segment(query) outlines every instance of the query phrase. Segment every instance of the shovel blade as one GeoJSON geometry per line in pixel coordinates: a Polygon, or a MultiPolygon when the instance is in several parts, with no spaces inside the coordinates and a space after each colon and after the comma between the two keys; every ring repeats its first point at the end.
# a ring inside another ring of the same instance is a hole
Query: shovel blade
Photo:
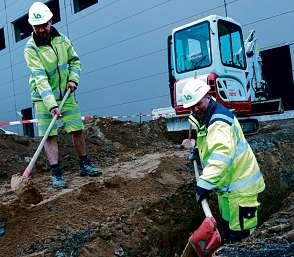
{"type": "Polygon", "coordinates": [[[194,248],[190,242],[188,240],[188,243],[187,243],[183,252],[181,255],[181,257],[198,257],[194,249],[194,248]]]}
{"type": "Polygon", "coordinates": [[[12,190],[16,193],[17,197],[23,202],[29,204],[36,204],[42,201],[44,199],[43,198],[39,190],[35,187],[34,186],[32,181],[31,178],[24,176],[17,175],[13,175],[11,179],[11,186],[12,190]]]}
{"type": "Polygon", "coordinates": [[[221,237],[216,225],[214,218],[210,217],[206,217],[202,224],[200,226],[196,231],[194,231],[189,240],[196,253],[197,253],[199,257],[211,257],[216,250],[221,246],[221,237]]]}

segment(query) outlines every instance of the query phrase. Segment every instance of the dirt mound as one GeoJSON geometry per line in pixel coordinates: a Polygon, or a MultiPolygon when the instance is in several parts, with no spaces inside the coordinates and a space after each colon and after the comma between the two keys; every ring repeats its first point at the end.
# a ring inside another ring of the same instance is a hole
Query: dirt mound
{"type": "MultiPolygon", "coordinates": [[[[69,188],[60,191],[52,189],[50,182],[50,175],[44,155],[39,159],[34,174],[34,184],[41,190],[44,200],[36,205],[25,205],[17,199],[10,187],[10,176],[16,172],[24,169],[37,146],[39,140],[14,136],[0,135],[2,161],[0,165],[0,256],[35,257],[63,257],[75,256],[94,257],[122,256],[129,257],[157,257],[180,256],[189,236],[203,220],[203,214],[195,202],[194,189],[194,176],[186,161],[187,150],[179,150],[166,133],[164,120],[145,122],[141,124],[114,120],[97,118],[86,123],[86,139],[90,154],[95,164],[103,167],[104,174],[97,178],[79,177],[77,174],[79,166],[72,147],[71,138],[61,129],[59,139],[61,161],[69,188]]],[[[287,256],[293,252],[293,223],[294,143],[294,120],[262,124],[259,134],[247,138],[257,157],[266,181],[266,190],[261,196],[261,225],[254,235],[242,244],[227,245],[218,252],[219,256],[259,256],[271,253],[287,256]],[[248,255],[241,255],[246,248],[248,255]]],[[[209,203],[217,219],[216,203],[213,197],[209,203]]]]}
{"type": "Polygon", "coordinates": [[[12,176],[12,174],[21,173],[25,168],[26,164],[28,164],[29,160],[33,153],[33,149],[37,146],[38,140],[29,138],[12,135],[0,134],[0,153],[1,157],[0,164],[0,181],[4,181],[12,176]]]}
{"type": "MultiPolygon", "coordinates": [[[[3,215],[5,211],[7,233],[3,239],[0,256],[7,256],[12,253],[16,256],[25,256],[39,252],[44,252],[46,256],[55,256],[58,252],[68,256],[84,256],[80,254],[86,251],[91,251],[97,256],[112,256],[114,251],[120,246],[126,251],[135,253],[142,252],[142,256],[147,256],[149,251],[148,245],[152,242],[154,248],[168,233],[173,225],[176,233],[172,232],[173,238],[181,231],[183,219],[182,215],[186,214],[185,221],[191,223],[193,210],[196,214],[193,193],[186,198],[181,193],[187,185],[193,186],[192,174],[187,173],[187,167],[183,157],[183,151],[175,155],[171,151],[163,154],[151,154],[145,157],[156,164],[151,166],[146,162],[134,161],[123,163],[126,169],[118,173],[111,167],[103,178],[89,179],[71,178],[72,182],[71,189],[61,191],[58,196],[55,192],[47,192],[46,200],[35,206],[23,206],[17,200],[8,202],[0,207],[3,215]],[[191,201],[187,207],[182,208],[182,201],[186,202],[191,201]],[[25,237],[22,232],[25,228],[25,237]],[[194,206],[189,210],[188,206],[194,206]],[[86,244],[85,249],[81,249],[86,244]]],[[[165,244],[170,244],[169,240],[165,244]]]]}
{"type": "MultiPolygon", "coordinates": [[[[85,131],[88,150],[94,162],[100,166],[104,167],[120,161],[131,159],[133,155],[138,156],[148,153],[155,152],[163,148],[170,148],[172,144],[168,141],[165,129],[165,124],[164,120],[145,122],[141,124],[129,121],[125,122],[113,119],[96,118],[86,122],[87,129],[85,131]]],[[[11,177],[13,174],[22,172],[28,164],[40,140],[24,137],[0,134],[0,153],[2,157],[0,161],[0,180],[4,181],[11,177]]],[[[58,139],[61,165],[66,169],[78,168],[78,162],[72,144],[71,137],[61,127],[58,139]]],[[[36,164],[36,171],[43,172],[49,170],[45,156],[41,154],[36,164]]]]}
{"type": "Polygon", "coordinates": [[[38,188],[34,187],[33,181],[31,178],[21,175],[13,175],[11,179],[11,188],[16,194],[20,201],[30,204],[36,204],[42,201],[44,199],[43,198],[38,188]]]}
{"type": "MultiPolygon", "coordinates": [[[[92,159],[100,166],[104,167],[120,161],[125,161],[130,160],[135,156],[139,156],[148,153],[153,153],[159,151],[163,148],[170,148],[172,144],[168,140],[165,128],[165,124],[164,120],[145,122],[141,124],[129,121],[125,122],[113,119],[108,119],[96,118],[86,123],[87,129],[85,132],[86,136],[87,146],[92,159]]],[[[75,154],[71,146],[71,138],[63,131],[61,131],[59,140],[61,159],[65,168],[69,168],[77,165],[75,154]]]]}

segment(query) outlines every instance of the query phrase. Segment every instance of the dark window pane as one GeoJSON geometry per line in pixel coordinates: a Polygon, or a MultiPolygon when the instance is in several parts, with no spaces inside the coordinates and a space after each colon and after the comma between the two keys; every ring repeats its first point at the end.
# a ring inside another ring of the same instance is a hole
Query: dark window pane
{"type": "MultiPolygon", "coordinates": [[[[14,28],[15,34],[15,41],[17,42],[30,36],[33,30],[31,26],[28,22],[28,14],[25,15],[16,20],[12,23],[14,28]]],[[[59,0],[52,0],[45,3],[48,7],[49,7],[53,14],[53,21],[52,19],[53,24],[58,22],[62,19],[60,19],[60,15],[59,0]]]]}
{"type": "Polygon", "coordinates": [[[45,3],[49,8],[52,11],[53,15],[52,23],[54,24],[60,21],[61,21],[60,13],[59,0],[53,0],[49,1],[45,3]]]}
{"type": "Polygon", "coordinates": [[[74,12],[76,13],[93,5],[98,3],[98,0],[75,0],[73,1],[74,5],[74,12]]]}
{"type": "Polygon", "coordinates": [[[6,49],[5,48],[5,39],[4,32],[4,28],[1,28],[0,31],[0,50],[6,49]]]}
{"type": "Polygon", "coordinates": [[[28,37],[31,33],[33,30],[31,26],[28,22],[28,13],[20,18],[14,21],[13,24],[15,35],[15,41],[17,42],[28,37]]]}

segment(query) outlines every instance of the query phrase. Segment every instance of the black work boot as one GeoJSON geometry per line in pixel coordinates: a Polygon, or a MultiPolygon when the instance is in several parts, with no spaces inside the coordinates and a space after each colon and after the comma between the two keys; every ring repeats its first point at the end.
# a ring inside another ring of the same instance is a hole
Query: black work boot
{"type": "Polygon", "coordinates": [[[51,165],[52,173],[52,187],[56,189],[59,189],[66,188],[66,186],[63,175],[63,171],[62,170],[58,164],[54,164],[56,165],[51,165]]]}
{"type": "Polygon", "coordinates": [[[91,161],[87,155],[80,157],[80,176],[98,176],[102,175],[102,170],[94,166],[91,161]]]}

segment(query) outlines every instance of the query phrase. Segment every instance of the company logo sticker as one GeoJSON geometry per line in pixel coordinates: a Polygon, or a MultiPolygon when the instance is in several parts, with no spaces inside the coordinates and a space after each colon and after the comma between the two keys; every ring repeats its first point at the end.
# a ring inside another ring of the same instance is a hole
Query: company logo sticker
{"type": "Polygon", "coordinates": [[[184,95],[186,101],[192,100],[192,96],[190,95],[184,95]]]}
{"type": "Polygon", "coordinates": [[[41,14],[37,13],[33,13],[35,19],[41,19],[42,18],[41,14]]]}

